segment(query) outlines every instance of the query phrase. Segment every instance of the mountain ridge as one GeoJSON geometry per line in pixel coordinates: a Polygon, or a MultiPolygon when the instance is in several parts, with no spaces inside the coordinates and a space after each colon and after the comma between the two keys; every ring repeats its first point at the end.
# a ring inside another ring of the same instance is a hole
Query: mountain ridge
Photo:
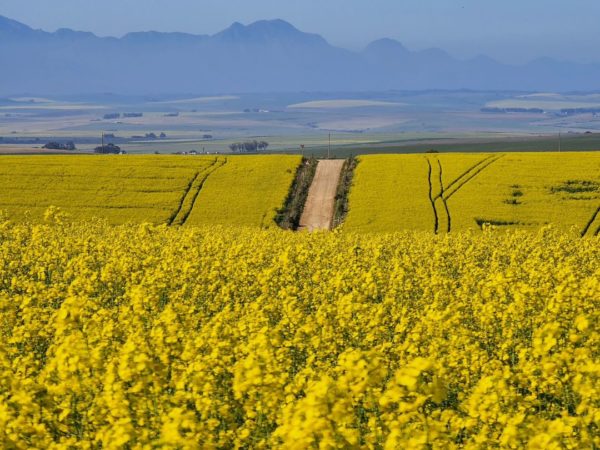
{"type": "Polygon", "coordinates": [[[386,38],[375,40],[359,51],[346,50],[332,45],[320,35],[304,32],[282,19],[261,20],[245,25],[238,22],[213,35],[154,31],[131,32],[119,37],[99,37],[93,33],[65,28],[52,32],[38,30],[0,15],[0,58],[10,64],[11,71],[0,71],[0,95],[28,92],[51,94],[71,94],[100,92],[141,93],[174,92],[180,89],[205,93],[325,90],[451,89],[524,90],[595,90],[600,88],[600,64],[579,64],[542,57],[522,65],[503,64],[483,54],[466,60],[457,59],[438,47],[413,52],[397,40],[386,38]]]}

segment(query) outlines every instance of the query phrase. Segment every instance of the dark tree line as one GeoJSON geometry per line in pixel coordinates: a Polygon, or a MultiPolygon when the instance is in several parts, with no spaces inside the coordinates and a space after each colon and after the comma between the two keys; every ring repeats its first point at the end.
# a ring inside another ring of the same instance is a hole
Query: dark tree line
{"type": "Polygon", "coordinates": [[[111,143],[109,143],[102,146],[99,146],[94,149],[94,153],[101,154],[118,154],[122,153],[122,151],[120,147],[111,143]]]}
{"type": "Polygon", "coordinates": [[[76,148],[74,142],[70,141],[63,143],[52,141],[50,142],[49,142],[43,146],[44,149],[63,150],[75,150],[76,148]]]}
{"type": "Polygon", "coordinates": [[[240,143],[232,143],[229,147],[232,152],[256,152],[260,150],[265,150],[269,147],[269,143],[265,141],[258,141],[254,140],[252,141],[248,141],[240,143]]]}

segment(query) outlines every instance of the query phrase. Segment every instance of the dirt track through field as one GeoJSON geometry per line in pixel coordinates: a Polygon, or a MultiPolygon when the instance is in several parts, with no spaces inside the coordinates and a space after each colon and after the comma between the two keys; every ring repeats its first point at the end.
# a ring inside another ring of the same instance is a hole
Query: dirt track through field
{"type": "Polygon", "coordinates": [[[308,197],[300,221],[299,230],[306,230],[310,231],[319,230],[328,230],[332,227],[336,193],[340,178],[342,168],[344,164],[344,160],[319,160],[314,178],[309,190],[308,197]]]}
{"type": "MultiPolygon", "coordinates": [[[[436,158],[436,163],[432,163],[431,159],[426,157],[428,168],[429,198],[433,211],[434,217],[434,233],[444,232],[449,233],[452,228],[452,220],[448,200],[465,185],[489,166],[497,161],[505,155],[492,155],[478,162],[469,168],[447,186],[444,186],[443,177],[443,168],[440,160],[436,158]],[[439,200],[442,206],[436,206],[439,200]],[[444,210],[445,214],[439,213],[444,210]]],[[[588,231],[585,229],[584,234],[588,231]]]]}

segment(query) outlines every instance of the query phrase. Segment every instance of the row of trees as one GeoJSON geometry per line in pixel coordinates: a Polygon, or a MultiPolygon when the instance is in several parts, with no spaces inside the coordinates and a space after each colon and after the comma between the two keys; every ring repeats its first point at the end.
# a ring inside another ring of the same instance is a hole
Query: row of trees
{"type": "Polygon", "coordinates": [[[229,147],[232,152],[256,152],[260,150],[265,150],[269,147],[269,143],[265,141],[258,141],[254,140],[252,141],[248,141],[240,143],[232,143],[229,147]]]}
{"type": "Polygon", "coordinates": [[[44,149],[61,150],[76,150],[76,147],[73,141],[68,141],[64,143],[56,142],[57,141],[53,141],[49,142],[43,146],[44,149]]]}
{"type": "Polygon", "coordinates": [[[109,143],[102,146],[99,146],[94,149],[94,153],[101,154],[120,154],[125,153],[120,147],[111,143],[109,143]]]}

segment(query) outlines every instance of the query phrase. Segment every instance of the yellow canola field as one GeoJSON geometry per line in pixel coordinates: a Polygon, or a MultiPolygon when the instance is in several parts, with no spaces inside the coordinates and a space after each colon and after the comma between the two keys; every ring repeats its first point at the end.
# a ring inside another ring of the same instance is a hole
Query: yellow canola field
{"type": "Polygon", "coordinates": [[[391,232],[406,230],[426,230],[442,233],[480,228],[486,223],[505,228],[521,228],[535,230],[547,224],[552,224],[566,231],[573,228],[581,234],[591,236],[600,234],[600,152],[582,152],[576,153],[436,154],[404,155],[370,155],[360,156],[349,198],[349,213],[344,229],[348,231],[391,232]]]}
{"type": "Polygon", "coordinates": [[[406,230],[413,230],[428,231],[433,230],[433,216],[428,195],[429,189],[427,175],[427,161],[422,155],[378,155],[376,156],[360,156],[358,164],[354,174],[352,186],[349,193],[349,213],[343,228],[350,231],[390,232],[406,230]]]}
{"type": "Polygon", "coordinates": [[[14,220],[41,220],[46,209],[51,206],[57,206],[77,220],[106,219],[112,224],[122,224],[126,222],[183,225],[191,218],[191,222],[236,225],[262,225],[266,227],[274,225],[275,210],[283,205],[301,157],[287,156],[280,157],[264,156],[121,156],[63,156],[0,156],[0,207],[14,220]]]}
{"type": "Polygon", "coordinates": [[[0,210],[5,210],[14,220],[29,217],[33,220],[40,220],[48,207],[57,206],[77,219],[85,220],[95,217],[105,218],[114,225],[130,221],[162,223],[168,221],[185,192],[190,179],[198,172],[202,172],[214,162],[214,157],[101,156],[63,156],[0,156],[0,210]]]}
{"type": "Polygon", "coordinates": [[[182,448],[388,449],[509,448],[551,449],[600,447],[600,394],[600,238],[584,239],[546,227],[536,232],[454,234],[436,237],[429,232],[386,235],[339,233],[296,234],[282,231],[219,227],[109,226],[99,223],[65,224],[59,212],[49,210],[46,224],[13,224],[0,220],[0,448],[93,448],[118,449],[182,448]]]}
{"type": "Polygon", "coordinates": [[[256,226],[264,228],[276,227],[274,220],[277,210],[282,207],[287,196],[301,161],[301,156],[272,155],[268,156],[258,156],[226,157],[213,174],[206,180],[196,204],[191,213],[186,225],[227,225],[256,226]]]}

